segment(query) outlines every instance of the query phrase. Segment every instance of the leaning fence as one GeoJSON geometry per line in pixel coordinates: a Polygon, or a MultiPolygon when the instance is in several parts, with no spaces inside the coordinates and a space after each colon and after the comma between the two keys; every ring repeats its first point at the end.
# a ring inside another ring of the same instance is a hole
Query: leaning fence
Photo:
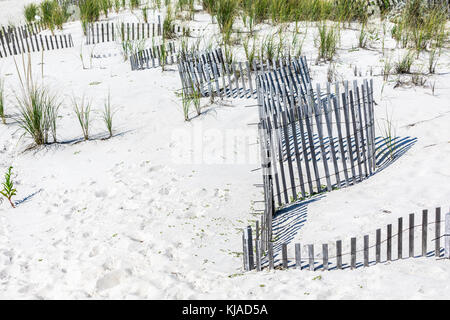
{"type": "Polygon", "coordinates": [[[346,242],[340,240],[330,243],[323,243],[318,249],[322,252],[316,253],[314,244],[302,246],[299,242],[288,247],[289,243],[279,242],[268,242],[268,251],[264,253],[259,222],[256,223],[256,236],[253,240],[251,225],[243,230],[243,260],[244,270],[249,271],[255,269],[259,271],[263,270],[295,268],[301,270],[328,270],[355,269],[361,267],[367,267],[381,263],[410,258],[423,257],[450,258],[450,209],[445,215],[445,220],[442,219],[440,206],[435,211],[434,220],[430,222],[428,209],[423,209],[420,223],[416,224],[415,214],[411,213],[408,217],[408,225],[405,229],[403,216],[398,218],[396,228],[390,223],[384,229],[384,237],[382,228],[376,230],[374,234],[375,240],[371,242],[371,236],[367,234],[360,237],[353,237],[346,242]],[[445,223],[445,230],[443,234],[441,228],[442,223],[445,223]],[[444,252],[440,242],[444,238],[444,252]],[[434,236],[429,236],[434,232],[434,236]]]}
{"type": "Polygon", "coordinates": [[[223,97],[248,98],[257,98],[256,81],[259,74],[273,70],[285,65],[293,65],[295,69],[294,73],[305,75],[309,82],[309,71],[304,57],[285,57],[278,60],[258,60],[239,62],[227,62],[223,55],[221,48],[196,55],[184,55],[179,59],[178,68],[183,89],[188,94],[193,94],[196,90],[202,97],[212,96],[223,97]]]}

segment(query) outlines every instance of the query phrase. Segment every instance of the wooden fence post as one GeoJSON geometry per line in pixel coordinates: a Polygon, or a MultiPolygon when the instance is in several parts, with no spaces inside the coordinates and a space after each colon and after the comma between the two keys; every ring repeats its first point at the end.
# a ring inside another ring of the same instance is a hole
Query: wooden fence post
{"type": "Polygon", "coordinates": [[[402,236],[403,228],[403,218],[401,217],[399,218],[398,219],[398,240],[397,244],[398,248],[398,259],[402,259],[402,250],[403,252],[402,246],[403,234],[402,236]]]}
{"type": "Polygon", "coordinates": [[[315,271],[314,262],[314,245],[310,244],[309,246],[308,244],[308,248],[309,264],[309,270],[311,271],[315,271]]]}
{"type": "Polygon", "coordinates": [[[391,261],[392,259],[392,224],[388,224],[387,227],[387,261],[391,261]]]}
{"type": "Polygon", "coordinates": [[[296,268],[301,270],[302,269],[301,260],[301,244],[297,243],[296,245],[295,243],[295,254],[296,264],[296,268]]]}
{"type": "Polygon", "coordinates": [[[351,269],[357,268],[356,267],[356,238],[354,237],[352,238],[351,239],[351,261],[350,266],[351,264],[351,269]]]}
{"type": "Polygon", "coordinates": [[[250,271],[255,268],[254,267],[254,263],[253,248],[252,243],[253,243],[251,226],[248,226],[244,231],[243,237],[244,243],[243,247],[244,249],[244,259],[245,259],[244,264],[244,268],[246,271],[250,271]]]}
{"type": "Polygon", "coordinates": [[[272,270],[274,269],[274,263],[273,246],[273,242],[269,242],[268,245],[268,251],[269,265],[269,269],[272,270]]]}
{"type": "Polygon", "coordinates": [[[336,261],[337,269],[342,269],[342,242],[341,240],[337,240],[336,243],[336,261]]]}
{"type": "Polygon", "coordinates": [[[258,239],[255,244],[256,250],[255,249],[256,257],[256,267],[257,271],[261,271],[261,241],[262,240],[258,239]]]}
{"type": "Polygon", "coordinates": [[[413,213],[409,215],[409,257],[414,257],[414,213],[413,213]]]}
{"type": "Polygon", "coordinates": [[[422,213],[422,256],[424,256],[425,257],[427,253],[427,235],[428,217],[428,210],[424,209],[422,213]]]}
{"type": "Polygon", "coordinates": [[[440,256],[440,239],[441,213],[441,208],[439,207],[440,208],[436,208],[435,217],[435,256],[438,257],[440,256]]]}
{"type": "Polygon", "coordinates": [[[381,259],[381,229],[377,229],[376,232],[376,263],[380,263],[381,259]]]}
{"type": "Polygon", "coordinates": [[[287,249],[287,245],[288,244],[284,243],[282,245],[282,266],[285,270],[286,269],[288,268],[288,264],[287,249]]]}
{"type": "Polygon", "coordinates": [[[364,266],[367,267],[369,266],[369,235],[365,235],[364,238],[364,266]]]}
{"type": "Polygon", "coordinates": [[[323,270],[328,270],[328,244],[323,244],[322,247],[323,264],[323,270]]]}

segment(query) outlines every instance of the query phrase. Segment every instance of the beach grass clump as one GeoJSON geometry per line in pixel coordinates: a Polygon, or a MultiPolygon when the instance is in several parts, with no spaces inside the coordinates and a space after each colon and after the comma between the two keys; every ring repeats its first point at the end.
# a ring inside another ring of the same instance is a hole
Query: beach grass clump
{"type": "Polygon", "coordinates": [[[62,101],[57,94],[52,94],[49,89],[43,85],[39,85],[33,81],[31,62],[31,55],[28,53],[28,58],[27,63],[22,55],[22,72],[20,71],[15,58],[14,61],[20,84],[20,92],[14,92],[19,113],[16,119],[19,126],[23,131],[23,135],[28,134],[33,140],[36,145],[43,145],[49,143],[49,134],[53,135],[53,142],[56,142],[56,124],[58,117],[58,112],[62,101]]]}
{"type": "Polygon", "coordinates": [[[101,11],[101,7],[99,1],[100,0],[80,0],[78,5],[80,12],[80,18],[83,28],[84,32],[86,29],[88,23],[92,23],[99,20],[101,11]]]}
{"type": "Polygon", "coordinates": [[[34,22],[39,13],[39,6],[34,3],[31,3],[24,6],[24,15],[27,22],[27,23],[31,23],[34,22]]]}
{"type": "Polygon", "coordinates": [[[56,137],[56,120],[57,122],[59,108],[61,104],[58,100],[56,95],[52,95],[47,88],[33,84],[22,93],[22,95],[17,94],[16,97],[19,113],[17,120],[20,128],[31,137],[36,145],[43,145],[49,143],[49,133],[51,133],[53,138],[53,142],[57,142],[56,137]]]}
{"type": "Polygon", "coordinates": [[[59,6],[56,0],[45,0],[40,3],[41,20],[44,25],[52,31],[55,29],[55,16],[57,15],[56,11],[59,6]]]}
{"type": "Polygon", "coordinates": [[[171,39],[175,38],[176,35],[174,31],[174,18],[171,7],[170,6],[167,8],[166,15],[163,21],[163,38],[166,39],[171,39]]]}
{"type": "Polygon", "coordinates": [[[238,13],[239,0],[217,0],[216,7],[216,16],[220,31],[222,33],[232,29],[234,21],[238,13]]]}
{"type": "Polygon", "coordinates": [[[91,101],[87,100],[84,95],[83,96],[79,101],[74,97],[72,100],[73,108],[79,123],[82,130],[82,133],[85,141],[89,139],[89,134],[91,119],[90,115],[91,113],[91,105],[92,105],[91,101]]]}
{"type": "Polygon", "coordinates": [[[131,10],[138,9],[140,5],[140,0],[130,0],[129,2],[130,8],[131,10]]]}
{"type": "Polygon", "coordinates": [[[438,4],[434,6],[428,6],[424,1],[418,0],[409,0],[406,4],[402,12],[394,21],[395,25],[392,29],[392,37],[404,48],[414,48],[418,55],[421,51],[426,50],[433,46],[441,48],[448,35],[446,28],[448,10],[446,4],[438,4]]]}
{"type": "Polygon", "coordinates": [[[407,51],[400,59],[396,64],[395,66],[395,70],[397,74],[407,74],[411,73],[411,67],[415,59],[414,56],[414,52],[412,51],[407,51]]]}
{"type": "Polygon", "coordinates": [[[327,26],[325,22],[321,22],[318,27],[318,37],[315,39],[316,45],[318,48],[318,60],[324,59],[323,60],[331,61],[336,54],[337,46],[339,39],[339,30],[337,26],[327,26]]]}
{"type": "Polygon", "coordinates": [[[100,2],[100,6],[102,11],[106,18],[108,17],[108,15],[109,11],[113,8],[113,4],[111,0],[99,0],[100,2]]]}

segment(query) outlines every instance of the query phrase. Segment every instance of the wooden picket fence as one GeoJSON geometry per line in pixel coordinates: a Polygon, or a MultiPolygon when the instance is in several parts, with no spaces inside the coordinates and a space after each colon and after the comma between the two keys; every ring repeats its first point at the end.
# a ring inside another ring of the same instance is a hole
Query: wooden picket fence
{"type": "Polygon", "coordinates": [[[21,48],[22,48],[19,43],[23,44],[23,41],[29,42],[28,41],[32,42],[32,38],[36,36],[40,32],[45,29],[42,23],[34,23],[18,26],[1,26],[0,31],[0,58],[9,56],[17,54],[22,52],[21,48]]]}
{"type": "MultiPolygon", "coordinates": [[[[162,36],[163,34],[163,27],[160,16],[157,16],[158,21],[145,23],[121,22],[117,23],[111,22],[104,22],[88,23],[86,30],[86,43],[87,45],[113,41],[126,41],[139,40],[162,36]]],[[[173,34],[189,34],[195,31],[204,30],[202,29],[187,27],[174,24],[171,26],[173,34]]]]}
{"type": "Polygon", "coordinates": [[[268,252],[264,253],[258,221],[256,225],[256,236],[253,240],[251,225],[243,230],[243,256],[244,270],[249,271],[255,269],[259,271],[266,269],[282,269],[295,268],[301,270],[328,270],[355,269],[362,266],[366,267],[380,263],[416,257],[431,257],[442,258],[441,238],[444,238],[444,258],[450,258],[450,209],[445,215],[445,220],[441,220],[441,208],[437,207],[435,211],[434,221],[429,221],[428,209],[423,209],[421,224],[415,224],[415,213],[409,214],[409,226],[405,229],[403,217],[398,218],[395,232],[391,223],[386,226],[382,241],[382,229],[375,229],[375,241],[371,243],[369,235],[363,235],[361,243],[357,237],[352,237],[348,243],[338,240],[332,243],[324,243],[321,247],[321,253],[315,254],[314,244],[309,244],[303,247],[300,243],[294,244],[293,248],[288,248],[289,243],[268,242],[268,252]],[[420,242],[420,253],[418,254],[415,246],[418,241],[420,242]],[[441,225],[445,221],[445,233],[441,234],[441,225]],[[430,244],[434,244],[434,248],[429,252],[430,244]],[[434,230],[434,238],[428,235],[434,230]],[[330,249],[334,249],[335,254],[330,254],[330,249]],[[407,247],[402,246],[404,242],[408,242],[407,247]],[[346,244],[347,252],[342,249],[346,244]],[[408,255],[405,255],[405,247],[408,255]],[[361,244],[358,249],[357,243],[361,244]],[[416,233],[416,229],[421,230],[416,233]],[[349,261],[344,261],[345,257],[349,261]]]}
{"type": "MultiPolygon", "coordinates": [[[[162,26],[160,21],[156,23],[123,23],[106,22],[88,23],[86,31],[86,43],[87,45],[113,41],[123,41],[140,40],[162,35],[162,26]]],[[[160,18],[158,15],[158,21],[160,18]]]]}
{"type": "Polygon", "coordinates": [[[189,54],[183,53],[179,60],[178,68],[183,90],[188,94],[193,94],[194,90],[199,93],[204,97],[209,96],[243,98],[257,98],[256,81],[258,75],[278,68],[284,65],[295,65],[294,75],[301,73],[306,75],[309,82],[309,70],[304,57],[296,58],[285,57],[278,60],[267,61],[255,60],[251,63],[249,61],[228,63],[225,60],[221,48],[201,54],[189,54]]]}
{"type": "Polygon", "coordinates": [[[21,33],[10,33],[9,36],[9,41],[5,42],[0,38],[3,50],[0,49],[0,58],[18,54],[35,52],[69,48],[74,46],[71,34],[48,35],[36,34],[28,34],[24,38],[21,33]]]}
{"type": "Polygon", "coordinates": [[[153,68],[160,67],[164,65],[172,65],[178,63],[178,58],[176,50],[174,43],[168,43],[145,49],[134,54],[130,55],[129,59],[131,67],[131,70],[141,70],[153,68]]]}

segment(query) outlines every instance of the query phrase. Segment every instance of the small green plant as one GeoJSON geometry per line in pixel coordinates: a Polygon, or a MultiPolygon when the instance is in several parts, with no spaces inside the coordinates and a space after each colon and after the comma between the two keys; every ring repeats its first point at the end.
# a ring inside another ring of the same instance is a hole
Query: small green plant
{"type": "Polygon", "coordinates": [[[91,102],[86,100],[84,95],[81,100],[78,102],[75,97],[72,100],[75,114],[76,114],[79,123],[81,127],[84,139],[87,140],[89,139],[89,132],[91,119],[90,118],[91,106],[91,102]]]}
{"type": "Polygon", "coordinates": [[[5,181],[1,183],[3,188],[4,189],[0,190],[0,194],[4,196],[9,202],[14,209],[16,207],[15,206],[12,200],[12,197],[17,194],[16,193],[13,182],[11,178],[12,172],[13,167],[11,165],[8,170],[5,174],[5,181]]]}

